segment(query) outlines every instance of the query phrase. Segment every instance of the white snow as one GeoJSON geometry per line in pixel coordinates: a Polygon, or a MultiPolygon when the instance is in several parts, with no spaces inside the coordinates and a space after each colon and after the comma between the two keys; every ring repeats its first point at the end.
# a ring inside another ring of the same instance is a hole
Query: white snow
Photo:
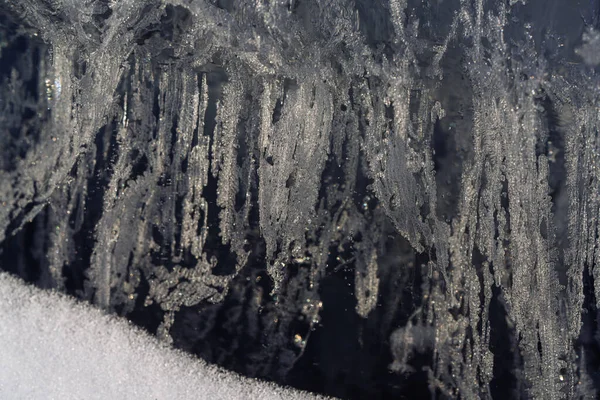
{"type": "Polygon", "coordinates": [[[57,293],[44,291],[27,285],[5,273],[0,273],[0,399],[61,399],[212,399],[306,399],[319,398],[310,394],[279,387],[273,384],[241,377],[169,348],[144,332],[123,320],[108,316],[101,311],[57,293]]]}

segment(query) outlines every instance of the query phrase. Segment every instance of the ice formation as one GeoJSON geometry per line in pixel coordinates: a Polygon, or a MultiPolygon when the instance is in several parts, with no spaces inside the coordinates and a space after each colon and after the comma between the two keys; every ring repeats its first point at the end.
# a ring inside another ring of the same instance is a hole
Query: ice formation
{"type": "Polygon", "coordinates": [[[600,156],[597,60],[599,9],[593,0],[577,7],[556,1],[418,0],[121,0],[4,0],[0,49],[0,203],[1,267],[43,287],[65,291],[143,326],[167,342],[237,371],[343,397],[428,393],[435,398],[584,398],[600,390],[598,311],[600,299],[598,233],[600,156]],[[301,368],[315,375],[300,380],[301,368]]]}

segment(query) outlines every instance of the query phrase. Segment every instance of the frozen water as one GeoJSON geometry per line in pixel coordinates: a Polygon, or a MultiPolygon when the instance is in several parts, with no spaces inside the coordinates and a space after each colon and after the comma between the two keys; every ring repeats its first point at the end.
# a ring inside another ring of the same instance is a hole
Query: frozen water
{"type": "Polygon", "coordinates": [[[279,387],[275,384],[241,377],[169,348],[127,322],[110,317],[98,310],[54,292],[43,292],[3,273],[0,276],[0,350],[3,356],[0,360],[0,398],[22,400],[63,399],[225,399],[315,399],[320,397],[279,387]]]}
{"type": "Polygon", "coordinates": [[[247,0],[81,1],[0,0],[2,29],[0,40],[0,232],[2,268],[46,288],[56,288],[128,319],[176,346],[232,370],[346,398],[423,394],[441,398],[575,398],[595,396],[600,388],[600,317],[598,226],[600,209],[598,36],[600,9],[597,1],[391,0],[247,0]]]}

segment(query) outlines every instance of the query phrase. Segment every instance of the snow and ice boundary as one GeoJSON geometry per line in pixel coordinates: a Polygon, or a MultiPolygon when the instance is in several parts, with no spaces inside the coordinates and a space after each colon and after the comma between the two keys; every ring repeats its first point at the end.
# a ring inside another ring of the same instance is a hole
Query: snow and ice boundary
{"type": "Polygon", "coordinates": [[[0,274],[0,399],[212,399],[306,399],[323,398],[306,393],[280,387],[274,384],[241,377],[172,349],[124,320],[104,314],[102,311],[58,293],[37,289],[5,273],[0,274]]]}

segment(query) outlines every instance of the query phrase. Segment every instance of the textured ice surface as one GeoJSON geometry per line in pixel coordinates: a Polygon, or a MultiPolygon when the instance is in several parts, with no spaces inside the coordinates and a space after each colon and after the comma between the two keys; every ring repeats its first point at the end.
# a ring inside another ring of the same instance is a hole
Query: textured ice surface
{"type": "Polygon", "coordinates": [[[596,70],[600,8],[597,1],[393,0],[151,0],[3,0],[0,64],[0,234],[3,268],[45,288],[56,288],[127,318],[175,346],[238,372],[347,398],[422,394],[440,398],[574,398],[595,396],[600,388],[600,275],[598,238],[600,158],[600,83],[596,70]]]}
{"type": "Polygon", "coordinates": [[[315,399],[320,397],[279,387],[274,384],[241,377],[169,348],[125,321],[109,317],[100,311],[57,293],[44,292],[2,273],[0,279],[0,393],[1,399],[26,400],[63,399],[163,399],[167,400],[210,399],[315,399]]]}

